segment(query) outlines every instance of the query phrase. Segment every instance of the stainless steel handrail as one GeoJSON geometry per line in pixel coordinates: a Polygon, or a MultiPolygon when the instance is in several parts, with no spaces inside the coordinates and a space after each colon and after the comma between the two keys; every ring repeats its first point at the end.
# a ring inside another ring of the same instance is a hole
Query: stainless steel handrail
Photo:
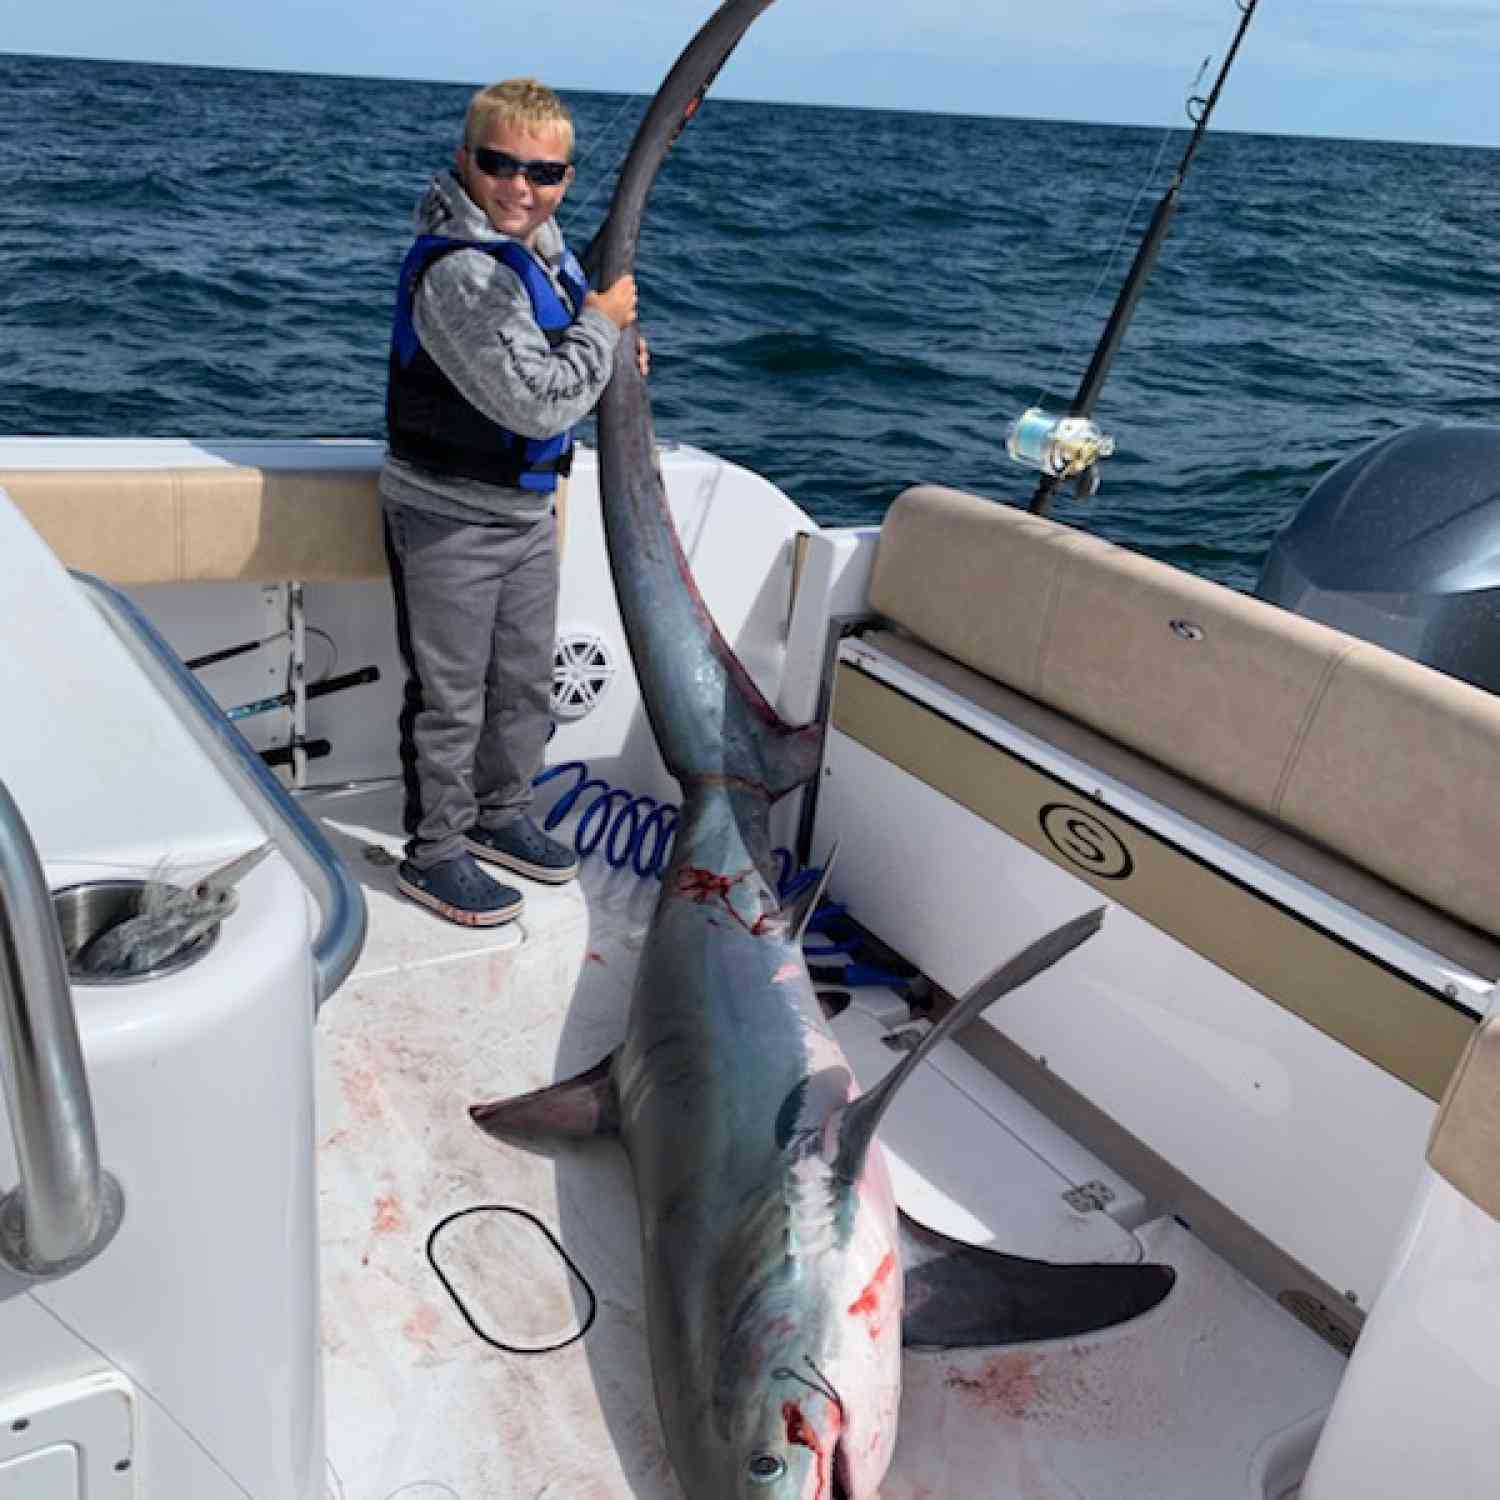
{"type": "Polygon", "coordinates": [[[6,787],[0,782],[0,1067],[19,1171],[19,1185],[0,1199],[0,1266],[29,1280],[53,1279],[79,1267],[105,1248],[123,1217],[123,1198],[116,1182],[101,1170],[93,1115],[61,939],[43,869],[25,821],[6,787]]]}
{"type": "Polygon", "coordinates": [[[155,686],[169,700],[185,708],[184,723],[289,862],[320,907],[321,925],[312,949],[315,974],[315,1011],[338,989],[358,959],[365,940],[368,918],[363,892],[319,832],[139,608],[118,589],[95,576],[76,571],[71,575],[90,592],[96,605],[155,686]]]}

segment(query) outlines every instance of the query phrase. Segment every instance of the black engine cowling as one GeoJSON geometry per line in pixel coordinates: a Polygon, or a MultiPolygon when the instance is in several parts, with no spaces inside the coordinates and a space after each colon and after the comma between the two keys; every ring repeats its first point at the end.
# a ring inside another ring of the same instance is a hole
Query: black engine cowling
{"type": "Polygon", "coordinates": [[[1500,427],[1432,425],[1412,429],[1381,439],[1336,466],[1313,487],[1296,516],[1273,542],[1255,591],[1258,597],[1386,647],[1492,691],[1500,691],[1500,427]]]}

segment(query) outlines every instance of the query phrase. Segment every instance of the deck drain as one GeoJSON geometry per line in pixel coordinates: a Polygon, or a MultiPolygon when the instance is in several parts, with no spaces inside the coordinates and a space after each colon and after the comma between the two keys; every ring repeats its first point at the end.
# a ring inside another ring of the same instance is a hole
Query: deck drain
{"type": "Polygon", "coordinates": [[[482,1205],[458,1211],[439,1222],[430,1233],[426,1249],[433,1270],[476,1337],[507,1354],[532,1355],[554,1353],[582,1339],[596,1318],[597,1298],[590,1284],[546,1224],[526,1210],[501,1205],[482,1205]],[[531,1295],[518,1299],[517,1287],[524,1287],[531,1295]],[[501,1323],[525,1325],[504,1328],[501,1323]]]}

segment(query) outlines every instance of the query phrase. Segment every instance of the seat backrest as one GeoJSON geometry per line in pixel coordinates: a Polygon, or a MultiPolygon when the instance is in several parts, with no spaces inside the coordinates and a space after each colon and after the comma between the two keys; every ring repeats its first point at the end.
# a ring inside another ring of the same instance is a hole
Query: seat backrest
{"type": "Polygon", "coordinates": [[[923,643],[1325,847],[1484,932],[1500,936],[1500,797],[1493,795],[1500,758],[1500,702],[1488,693],[1378,647],[1060,524],[958,491],[919,486],[898,497],[882,527],[870,588],[871,607],[923,643]]]}
{"type": "Polygon", "coordinates": [[[376,468],[275,468],[234,465],[221,467],[60,469],[0,469],[0,485],[65,565],[124,586],[184,582],[338,581],[382,577],[387,573],[376,468]]]}

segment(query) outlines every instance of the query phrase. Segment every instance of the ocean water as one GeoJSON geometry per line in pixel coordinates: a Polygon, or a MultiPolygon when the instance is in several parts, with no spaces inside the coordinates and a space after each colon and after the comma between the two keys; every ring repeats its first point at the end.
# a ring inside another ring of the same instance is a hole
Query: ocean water
{"type": "MultiPolygon", "coordinates": [[[[1003,452],[1009,421],[1039,400],[1061,411],[1079,382],[1146,223],[1187,143],[1187,124],[1170,130],[760,104],[710,98],[669,158],[648,209],[638,265],[657,434],[709,448],[764,473],[825,524],[874,523],[905,484],[935,480],[1024,504],[1035,485],[1003,452]]],[[[385,357],[393,288],[416,198],[431,171],[449,162],[470,87],[0,56],[0,432],[81,435],[382,436],[385,357]]],[[[1192,168],[1175,223],[1097,409],[1119,446],[1093,502],[1060,497],[1058,516],[1232,586],[1252,585],[1269,542],[1328,466],[1385,433],[1423,421],[1500,421],[1500,154],[1485,150],[1210,132],[1192,168]]],[[[561,219],[580,250],[595,232],[645,98],[575,93],[581,169],[561,219]]]]}

